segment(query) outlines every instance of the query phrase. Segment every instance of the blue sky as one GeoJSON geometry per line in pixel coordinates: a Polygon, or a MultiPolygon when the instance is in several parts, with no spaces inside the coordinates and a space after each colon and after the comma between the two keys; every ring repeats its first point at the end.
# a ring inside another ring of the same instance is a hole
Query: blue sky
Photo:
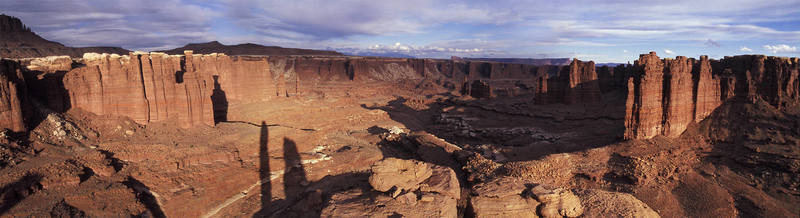
{"type": "Polygon", "coordinates": [[[531,1],[509,0],[485,1],[418,0],[200,0],[196,1],[176,0],[109,1],[103,0],[0,0],[0,12],[17,17],[45,38],[73,46],[120,46],[128,49],[145,51],[174,48],[185,44],[217,40],[225,44],[253,43],[291,47],[334,50],[352,53],[400,53],[418,57],[448,58],[452,56],[485,57],[576,58],[601,62],[625,62],[635,60],[639,54],[655,51],[662,57],[708,55],[713,58],[742,54],[764,54],[782,56],[800,56],[800,1],[747,0],[661,1],[634,0],[564,1],[531,1]]]}

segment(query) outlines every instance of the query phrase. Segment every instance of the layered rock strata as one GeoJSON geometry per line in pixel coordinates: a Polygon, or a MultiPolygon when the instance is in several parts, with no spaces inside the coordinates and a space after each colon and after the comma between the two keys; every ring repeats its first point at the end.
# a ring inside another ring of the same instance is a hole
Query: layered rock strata
{"type": "MultiPolygon", "coordinates": [[[[584,62],[574,59],[569,66],[536,66],[517,64],[454,60],[326,56],[228,56],[220,54],[196,55],[190,52],[182,56],[135,52],[125,56],[88,53],[82,61],[85,66],[75,68],[66,73],[41,76],[27,76],[34,95],[45,100],[50,107],[62,111],[71,108],[80,108],[98,114],[125,115],[143,124],[174,119],[184,128],[200,124],[213,125],[215,114],[224,113],[228,105],[267,101],[274,98],[310,95],[348,95],[348,91],[362,84],[392,83],[392,87],[409,89],[432,88],[444,91],[462,90],[463,94],[477,97],[508,96],[531,94],[536,104],[562,103],[566,104],[603,102],[603,93],[627,90],[624,137],[628,139],[645,139],[660,135],[674,137],[679,135],[693,122],[700,122],[725,101],[733,99],[763,100],[778,108],[786,107],[798,102],[798,59],[748,55],[711,60],[706,56],[695,59],[683,57],[661,60],[654,52],[643,55],[632,65],[621,65],[614,68],[604,67],[596,68],[593,62],[584,62]]],[[[47,60],[31,61],[31,71],[62,71],[70,63],[62,58],[50,60],[55,64],[34,64],[47,60]]],[[[374,91],[376,95],[389,94],[391,89],[374,91]]]]}
{"type": "Polygon", "coordinates": [[[659,59],[655,52],[639,56],[639,60],[625,70],[632,72],[628,80],[628,90],[625,123],[626,129],[624,137],[628,139],[646,139],[661,135],[675,138],[685,131],[690,123],[702,121],[725,101],[736,100],[747,102],[764,101],[779,109],[789,106],[794,106],[799,103],[798,58],[787,58],[758,55],[750,55],[726,57],[721,60],[709,60],[707,56],[701,56],[699,60],[679,56],[674,59],[659,59]]]}
{"type": "MultiPolygon", "coordinates": [[[[577,60],[572,67],[550,66],[535,66],[516,64],[424,59],[390,58],[295,56],[264,57],[260,56],[228,56],[221,54],[196,55],[190,52],[182,56],[159,53],[135,52],[125,55],[87,53],[82,60],[73,63],[66,56],[31,60],[26,75],[34,86],[33,93],[55,111],[65,111],[71,108],[80,108],[96,114],[123,115],[143,124],[176,119],[184,128],[200,124],[213,125],[215,111],[224,113],[228,105],[264,101],[279,97],[289,97],[323,92],[327,95],[348,91],[336,87],[356,87],[360,84],[380,82],[389,83],[409,89],[428,88],[456,90],[465,88],[470,90],[474,81],[487,81],[476,94],[489,98],[496,89],[507,95],[536,94],[541,103],[561,103],[571,81],[579,81],[596,78],[592,65],[583,65],[577,60]],[[548,81],[549,78],[558,78],[559,82],[548,81]],[[563,90],[556,92],[547,89],[563,90]]],[[[596,87],[589,93],[600,92],[596,87]]],[[[583,96],[582,92],[577,92],[576,96],[583,96]]],[[[573,88],[581,84],[574,82],[573,88]]]]}
{"type": "Polygon", "coordinates": [[[150,122],[165,121],[171,119],[178,120],[181,127],[189,127],[198,124],[213,124],[210,99],[209,76],[195,70],[194,56],[189,51],[185,57],[168,55],[157,53],[132,53],[128,56],[88,53],[83,56],[86,66],[71,70],[65,75],[64,84],[69,96],[70,104],[73,108],[80,108],[99,115],[107,114],[127,116],[139,123],[146,124],[150,122]]]}
{"type": "Polygon", "coordinates": [[[22,76],[19,62],[5,59],[0,59],[0,129],[8,129],[12,131],[19,132],[26,131],[25,119],[26,115],[30,110],[27,106],[27,98],[25,82],[22,76]]]}

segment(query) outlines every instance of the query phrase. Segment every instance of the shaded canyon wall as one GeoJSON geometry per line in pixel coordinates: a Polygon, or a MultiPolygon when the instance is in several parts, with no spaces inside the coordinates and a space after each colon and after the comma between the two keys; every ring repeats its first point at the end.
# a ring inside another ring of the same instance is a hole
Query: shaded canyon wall
{"type": "Polygon", "coordinates": [[[749,55],[726,57],[720,60],[709,60],[707,56],[701,56],[699,60],[679,56],[674,59],[659,59],[654,51],[649,54],[644,54],[631,66],[626,66],[624,70],[631,71],[627,83],[628,90],[625,121],[626,129],[624,137],[628,139],[646,139],[660,135],[676,137],[685,131],[691,122],[700,122],[725,101],[734,100],[746,102],[765,101],[778,109],[798,104],[798,58],[771,57],[760,55],[749,55]]]}
{"type": "Polygon", "coordinates": [[[21,66],[19,62],[11,60],[3,59],[0,62],[0,128],[5,128],[15,132],[21,132],[26,131],[25,119],[29,116],[30,108],[27,101],[27,96],[25,82],[21,72],[21,66]]]}
{"type": "Polygon", "coordinates": [[[297,56],[227,56],[223,54],[197,55],[188,51],[183,55],[134,52],[124,56],[88,53],[75,67],[67,67],[66,61],[57,61],[61,73],[19,76],[19,65],[4,65],[3,101],[3,128],[23,129],[20,106],[15,106],[26,96],[18,91],[20,84],[24,87],[26,79],[32,95],[44,100],[47,105],[60,111],[72,108],[80,108],[93,113],[126,116],[142,124],[172,120],[184,127],[199,125],[214,125],[214,120],[225,120],[224,113],[229,105],[268,101],[273,99],[318,94],[336,96],[348,90],[374,95],[391,94],[391,90],[431,90],[439,92],[458,92],[478,98],[527,95],[537,104],[585,104],[602,103],[613,99],[604,99],[605,93],[620,92],[625,99],[624,123],[626,139],[645,139],[660,135],[677,137],[693,122],[700,122],[725,101],[735,99],[750,101],[763,100],[778,108],[794,105],[798,100],[798,59],[761,56],[736,56],[713,61],[702,55],[699,59],[681,57],[661,59],[654,53],[644,54],[632,65],[596,67],[594,63],[575,59],[567,66],[538,66],[519,64],[472,61],[398,58],[297,56]],[[368,84],[382,84],[387,93],[365,88],[368,84]]]}

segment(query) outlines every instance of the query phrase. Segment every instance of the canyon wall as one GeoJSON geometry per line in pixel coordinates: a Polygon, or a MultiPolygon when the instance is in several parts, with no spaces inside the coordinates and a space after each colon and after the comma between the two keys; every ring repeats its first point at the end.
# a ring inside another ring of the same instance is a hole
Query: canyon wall
{"type": "Polygon", "coordinates": [[[25,119],[30,111],[30,109],[27,105],[27,96],[25,83],[21,71],[19,62],[5,59],[0,59],[0,129],[4,128],[16,132],[26,131],[25,119]]]}
{"type": "MultiPolygon", "coordinates": [[[[214,125],[214,111],[216,106],[243,102],[265,101],[275,95],[268,64],[265,58],[253,58],[231,57],[221,54],[195,55],[189,50],[183,56],[158,53],[147,53],[135,52],[125,56],[90,53],[84,55],[83,61],[86,66],[76,68],[66,73],[63,80],[64,87],[68,93],[69,105],[74,108],[80,108],[99,115],[107,114],[128,116],[136,122],[144,124],[163,121],[177,121],[181,127],[189,127],[197,125],[214,125]]],[[[218,108],[223,111],[228,108],[218,108]]]]}
{"type": "MultiPolygon", "coordinates": [[[[572,69],[564,66],[536,66],[519,64],[452,60],[393,58],[352,57],[292,56],[269,57],[273,73],[273,77],[277,84],[279,92],[288,96],[301,95],[323,83],[334,82],[355,82],[359,83],[386,82],[397,84],[409,81],[415,82],[426,81],[449,90],[462,90],[463,94],[469,95],[473,81],[483,81],[493,89],[493,94],[514,96],[512,95],[537,93],[547,96],[552,93],[546,89],[548,78],[556,78],[563,73],[566,75],[570,72],[561,69],[572,69]]],[[[553,86],[557,87],[565,87],[569,85],[567,77],[562,84],[553,86]]],[[[593,75],[593,67],[586,67],[575,72],[582,72],[586,69],[591,69],[593,75]]]]}
{"type": "Polygon", "coordinates": [[[87,53],[81,60],[75,61],[67,57],[52,57],[28,60],[25,75],[31,89],[31,94],[57,112],[78,108],[100,115],[122,115],[144,125],[153,122],[174,121],[184,128],[199,125],[212,125],[217,121],[226,121],[228,105],[268,101],[272,99],[305,95],[346,96],[356,92],[365,95],[391,95],[396,89],[439,92],[465,90],[464,94],[480,98],[533,94],[537,103],[556,103],[599,102],[601,91],[594,63],[575,60],[568,66],[535,66],[519,64],[452,60],[393,58],[310,56],[227,56],[219,53],[199,55],[187,50],[184,55],[169,55],[162,53],[133,52],[126,55],[87,53]]]}
{"type": "Polygon", "coordinates": [[[798,58],[771,57],[760,55],[749,55],[726,57],[721,60],[709,60],[707,56],[701,56],[699,60],[679,56],[674,59],[659,59],[655,52],[640,56],[633,66],[628,66],[614,71],[625,70],[631,72],[628,79],[628,90],[625,121],[626,131],[624,137],[628,139],[646,139],[661,135],[675,138],[685,131],[691,122],[700,122],[724,102],[730,100],[737,100],[751,103],[762,100],[779,109],[798,103],[798,58]]]}
{"type": "MultiPolygon", "coordinates": [[[[590,104],[603,102],[604,93],[627,91],[624,120],[626,139],[646,139],[659,135],[677,137],[693,122],[700,122],[725,101],[736,99],[751,101],[763,100],[778,108],[794,105],[798,98],[798,59],[748,55],[711,60],[706,55],[697,59],[682,57],[660,59],[654,52],[642,55],[634,64],[611,67],[596,67],[593,62],[571,61],[569,66],[535,66],[518,64],[455,60],[329,56],[227,56],[223,54],[197,55],[188,50],[184,55],[134,52],[124,56],[88,53],[81,62],[85,66],[71,67],[77,63],[51,57],[53,64],[34,64],[45,60],[30,61],[25,79],[7,79],[16,85],[27,80],[33,96],[44,100],[49,107],[59,109],[80,108],[96,114],[124,115],[142,124],[172,120],[184,127],[199,125],[213,125],[215,121],[225,121],[228,105],[268,101],[272,99],[307,95],[332,96],[349,96],[356,92],[362,96],[391,94],[398,89],[416,91],[445,92],[461,90],[462,94],[480,98],[503,96],[530,95],[536,104],[590,104]]],[[[22,122],[6,115],[6,123],[22,122]]],[[[7,82],[3,88],[10,91],[12,84],[7,82]]]]}
{"type": "Polygon", "coordinates": [[[188,127],[198,124],[208,124],[213,125],[213,115],[211,109],[209,76],[200,71],[196,71],[194,65],[194,56],[189,52],[185,57],[168,55],[157,53],[131,53],[125,56],[92,53],[86,53],[82,59],[86,66],[77,68],[66,73],[63,82],[68,95],[69,103],[73,108],[80,108],[99,115],[124,115],[139,123],[145,124],[152,122],[172,120],[177,121],[181,127],[188,127]]]}

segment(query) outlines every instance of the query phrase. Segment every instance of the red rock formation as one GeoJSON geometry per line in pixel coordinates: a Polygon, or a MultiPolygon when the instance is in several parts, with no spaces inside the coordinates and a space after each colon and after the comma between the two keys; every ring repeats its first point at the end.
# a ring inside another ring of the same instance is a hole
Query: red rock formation
{"type": "Polygon", "coordinates": [[[664,82],[664,99],[663,106],[664,108],[663,135],[674,137],[680,135],[685,130],[689,123],[693,121],[694,113],[693,89],[692,76],[692,61],[683,56],[679,56],[674,59],[665,59],[665,78],[668,82],[664,82]]]}
{"type": "Polygon", "coordinates": [[[202,124],[213,125],[213,113],[211,109],[210,95],[211,91],[210,75],[195,70],[194,56],[188,51],[186,57],[172,56],[159,53],[132,53],[128,56],[88,53],[83,57],[87,66],[74,69],[66,74],[64,80],[64,85],[68,92],[71,106],[75,108],[80,108],[96,114],[104,114],[128,116],[135,121],[144,124],[161,121],[173,120],[178,121],[180,126],[187,127],[202,124]],[[186,64],[181,65],[182,58],[186,64]]]}
{"type": "Polygon", "coordinates": [[[225,91],[229,102],[234,103],[248,103],[268,100],[273,98],[276,92],[272,74],[270,70],[270,63],[266,57],[232,57],[220,55],[214,56],[204,55],[201,62],[207,66],[201,66],[199,69],[210,75],[219,77],[221,89],[225,91]]]}
{"type": "Polygon", "coordinates": [[[11,131],[20,132],[26,131],[25,120],[25,113],[30,111],[26,106],[26,97],[27,99],[25,83],[22,76],[19,62],[3,59],[0,62],[0,128],[10,129],[11,131]]]}
{"type": "Polygon", "coordinates": [[[777,57],[758,55],[742,55],[744,56],[727,57],[719,61],[723,72],[728,72],[734,76],[736,81],[735,94],[743,97],[750,102],[760,99],[767,101],[772,105],[780,109],[788,103],[797,101],[798,97],[798,58],[793,58],[777,57]]]}
{"type": "Polygon", "coordinates": [[[626,128],[624,135],[625,139],[644,138],[651,138],[662,133],[663,109],[662,101],[663,87],[663,74],[664,64],[658,57],[654,51],[647,54],[643,54],[635,63],[633,67],[635,71],[632,80],[629,80],[628,87],[628,101],[626,108],[625,124],[626,128]]]}
{"type": "Polygon", "coordinates": [[[69,56],[49,56],[42,58],[38,58],[20,59],[21,63],[26,66],[23,70],[23,76],[25,77],[26,85],[29,89],[28,93],[33,97],[37,98],[48,106],[53,110],[57,112],[64,112],[69,106],[69,100],[65,98],[67,95],[63,87],[63,80],[64,74],[72,69],[73,61],[69,56]]]}
{"type": "Polygon", "coordinates": [[[599,102],[600,100],[601,93],[597,74],[595,70],[595,65],[593,61],[586,62],[582,62],[578,59],[574,59],[569,66],[568,77],[565,95],[563,98],[565,103],[570,104],[582,102],[583,103],[599,102]]]}
{"type": "Polygon", "coordinates": [[[778,109],[798,104],[798,86],[798,58],[769,57],[760,55],[750,55],[727,57],[719,61],[710,60],[704,55],[697,61],[681,57],[660,61],[652,51],[649,55],[642,55],[633,68],[634,72],[628,83],[628,96],[625,122],[626,128],[625,139],[645,139],[660,135],[675,137],[683,133],[691,122],[700,122],[725,101],[737,99],[744,100],[748,102],[765,101],[778,109]]]}
{"type": "Polygon", "coordinates": [[[695,110],[694,117],[694,121],[698,122],[706,118],[714,109],[720,105],[721,101],[720,79],[712,77],[712,70],[708,56],[700,56],[700,60],[696,62],[693,68],[694,93],[695,110]]]}
{"type": "Polygon", "coordinates": [[[266,57],[231,57],[221,54],[195,55],[188,50],[184,56],[168,55],[161,53],[132,53],[128,56],[88,54],[83,58],[87,66],[74,69],[66,74],[64,81],[72,107],[80,108],[96,114],[124,115],[142,124],[172,120],[177,122],[183,127],[214,124],[214,104],[245,103],[270,100],[275,94],[275,87],[266,57]],[[225,94],[219,99],[211,99],[213,92],[225,94]]]}

